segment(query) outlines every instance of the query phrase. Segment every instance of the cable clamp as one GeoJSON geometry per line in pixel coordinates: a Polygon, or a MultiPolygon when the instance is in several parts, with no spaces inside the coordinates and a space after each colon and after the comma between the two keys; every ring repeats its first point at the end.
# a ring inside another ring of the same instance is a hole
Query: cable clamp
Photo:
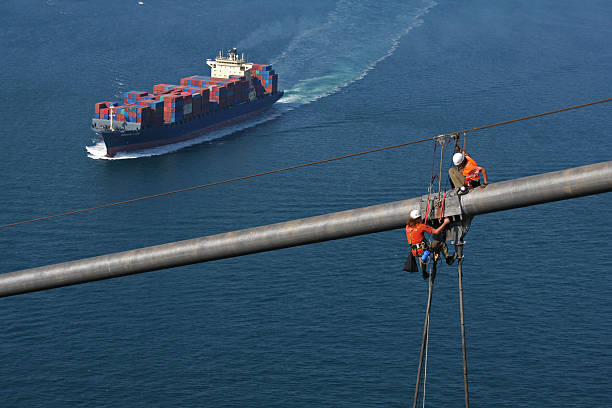
{"type": "Polygon", "coordinates": [[[434,135],[433,140],[438,142],[443,147],[448,139],[453,135],[449,134],[440,134],[442,135],[435,136],[434,135]]]}

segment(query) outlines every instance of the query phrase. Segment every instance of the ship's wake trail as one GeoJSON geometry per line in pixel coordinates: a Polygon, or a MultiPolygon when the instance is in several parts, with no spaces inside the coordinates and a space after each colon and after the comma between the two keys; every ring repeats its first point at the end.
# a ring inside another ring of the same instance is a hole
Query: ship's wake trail
{"type": "Polygon", "coordinates": [[[420,19],[438,4],[433,0],[390,0],[382,3],[372,0],[339,0],[334,9],[317,24],[312,25],[297,34],[282,53],[271,61],[279,75],[281,88],[285,88],[285,95],[266,113],[246,121],[202,136],[192,140],[140,151],[119,153],[113,158],[106,157],[105,143],[99,142],[85,148],[92,159],[114,160],[131,159],[167,154],[187,147],[221,138],[271,120],[301,105],[309,103],[337,92],[344,87],[363,78],[381,62],[392,55],[399,45],[401,38],[424,22],[420,19]]]}
{"type": "Polygon", "coordinates": [[[85,147],[88,153],[89,158],[100,160],[117,160],[134,159],[162,155],[180,150],[190,146],[212,141],[255,126],[274,119],[291,109],[290,104],[289,106],[279,105],[275,105],[263,114],[240,123],[233,125],[208,133],[197,138],[177,143],[137,151],[117,153],[114,157],[107,157],[105,144],[101,141],[96,142],[94,145],[85,147]]]}
{"type": "Polygon", "coordinates": [[[397,48],[402,37],[416,27],[422,24],[421,18],[438,3],[432,0],[395,0],[382,2],[371,0],[340,0],[334,9],[320,25],[298,34],[283,53],[273,60],[274,68],[279,74],[280,83],[286,90],[285,95],[278,103],[306,104],[339,91],[342,88],[365,77],[380,62],[392,55],[397,48]]]}

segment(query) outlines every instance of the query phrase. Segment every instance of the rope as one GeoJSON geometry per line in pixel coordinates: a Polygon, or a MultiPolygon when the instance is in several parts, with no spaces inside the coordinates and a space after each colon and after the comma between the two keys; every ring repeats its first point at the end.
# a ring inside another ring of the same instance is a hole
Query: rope
{"type": "Polygon", "coordinates": [[[458,270],[458,283],[460,306],[460,318],[462,341],[463,372],[464,374],[464,393],[465,407],[469,408],[469,388],[468,383],[467,362],[466,341],[465,328],[464,311],[462,275],[463,253],[463,249],[464,241],[456,241],[456,249],[458,264],[457,268],[458,270]]]}
{"type": "Polygon", "coordinates": [[[198,189],[210,187],[248,179],[301,168],[330,162],[386,150],[387,150],[432,140],[432,137],[374,149],[370,150],[331,158],[312,162],[305,163],[283,168],[224,180],[185,188],[167,192],[139,197],[122,201],[104,204],[96,206],[47,216],[0,225],[0,228],[4,228],[17,225],[50,219],[80,213],[130,203],[138,201],[160,197],[198,189]]]}
{"type": "Polygon", "coordinates": [[[424,224],[428,224],[427,223],[429,217],[430,209],[430,199],[431,193],[434,183],[436,177],[434,173],[435,169],[435,154],[437,146],[437,142],[434,141],[434,147],[432,155],[432,165],[430,182],[428,188],[428,190],[426,212],[424,219],[424,224]]]}
{"type": "Polygon", "coordinates": [[[441,187],[442,179],[442,175],[443,159],[445,147],[446,139],[443,139],[441,143],[440,159],[439,170],[438,191],[438,201],[440,198],[441,187]]]}
{"type": "Polygon", "coordinates": [[[440,210],[440,214],[439,221],[441,222],[443,221],[444,209],[445,203],[446,191],[445,191],[442,197],[441,205],[440,210]]]}
{"type": "Polygon", "coordinates": [[[428,218],[429,218],[430,208],[430,196],[428,192],[427,204],[426,209],[426,213],[423,224],[427,224],[428,218]]]}
{"type": "MultiPolygon", "coordinates": [[[[430,274],[428,288],[429,288],[423,334],[418,368],[413,403],[413,408],[417,408],[420,390],[420,381],[423,374],[422,369],[425,361],[425,371],[426,369],[426,358],[428,343],[429,324],[434,284],[437,272],[437,261],[433,260],[431,273],[430,274]]],[[[425,388],[423,388],[423,401],[424,399],[425,388]]]]}
{"type": "MultiPolygon", "coordinates": [[[[322,164],[330,162],[397,148],[433,140],[440,136],[434,136],[421,139],[350,154],[335,157],[296,165],[274,170],[257,173],[249,175],[185,188],[167,192],[139,197],[127,200],[104,204],[78,210],[68,211],[62,213],[0,225],[0,229],[18,225],[40,221],[115,206],[179,193],[248,179],[292,170],[300,168],[322,164]]],[[[452,136],[458,133],[464,133],[464,144],[466,133],[508,124],[581,108],[612,101],[612,97],[600,100],[528,116],[525,116],[505,121],[445,134],[444,136],[452,136]]]]}
{"type": "Polygon", "coordinates": [[[426,394],[427,371],[428,365],[428,354],[429,332],[429,315],[425,318],[427,318],[427,332],[426,336],[425,353],[424,366],[423,385],[423,389],[422,404],[423,408],[425,408],[426,394]]]}
{"type": "Polygon", "coordinates": [[[462,130],[456,133],[465,133],[472,132],[489,128],[513,123],[553,114],[559,113],[582,108],[594,105],[608,102],[612,101],[612,98],[604,99],[583,104],[564,108],[542,113],[526,116],[521,117],[514,119],[473,128],[469,129],[462,130]]]}
{"type": "Polygon", "coordinates": [[[432,155],[432,160],[431,179],[432,185],[435,178],[434,170],[435,172],[435,158],[437,146],[437,142],[435,140],[434,142],[434,147],[432,155]]]}
{"type": "MultiPolygon", "coordinates": [[[[447,172],[447,174],[445,178],[445,190],[452,188],[451,182],[447,172]]],[[[454,154],[454,150],[449,143],[446,147],[450,150],[450,154],[451,160],[452,162],[452,155],[454,154]]]]}

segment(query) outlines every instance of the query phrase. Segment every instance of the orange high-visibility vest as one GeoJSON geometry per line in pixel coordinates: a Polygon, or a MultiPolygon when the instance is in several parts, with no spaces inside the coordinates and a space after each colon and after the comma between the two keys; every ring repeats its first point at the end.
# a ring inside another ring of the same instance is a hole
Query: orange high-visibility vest
{"type": "Polygon", "coordinates": [[[483,169],[478,166],[476,162],[468,155],[464,153],[464,156],[467,162],[463,168],[462,173],[465,179],[465,185],[467,186],[470,180],[479,181],[479,172],[483,169]]]}
{"type": "MultiPolygon", "coordinates": [[[[424,224],[418,224],[414,227],[410,227],[406,226],[406,234],[408,242],[412,247],[417,245],[422,243],[425,239],[424,234],[425,232],[432,233],[433,229],[432,227],[424,224]]],[[[423,246],[416,249],[412,248],[412,255],[423,254],[423,246]]]]}

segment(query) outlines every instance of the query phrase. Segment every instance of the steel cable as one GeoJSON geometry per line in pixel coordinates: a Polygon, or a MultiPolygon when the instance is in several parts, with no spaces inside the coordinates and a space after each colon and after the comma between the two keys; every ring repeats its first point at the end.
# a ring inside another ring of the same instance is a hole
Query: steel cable
{"type": "Polygon", "coordinates": [[[526,120],[572,110],[612,101],[612,97],[606,99],[600,100],[533,115],[525,116],[505,121],[445,134],[374,149],[301,164],[287,167],[224,180],[185,188],[162,193],[138,197],[131,199],[99,205],[87,208],[65,212],[47,216],[20,221],[0,225],[0,228],[4,228],[24,224],[56,218],[120,205],[179,193],[253,178],[321,164],[344,159],[397,148],[439,139],[441,137],[447,137],[463,133],[467,133],[526,120]]]}

